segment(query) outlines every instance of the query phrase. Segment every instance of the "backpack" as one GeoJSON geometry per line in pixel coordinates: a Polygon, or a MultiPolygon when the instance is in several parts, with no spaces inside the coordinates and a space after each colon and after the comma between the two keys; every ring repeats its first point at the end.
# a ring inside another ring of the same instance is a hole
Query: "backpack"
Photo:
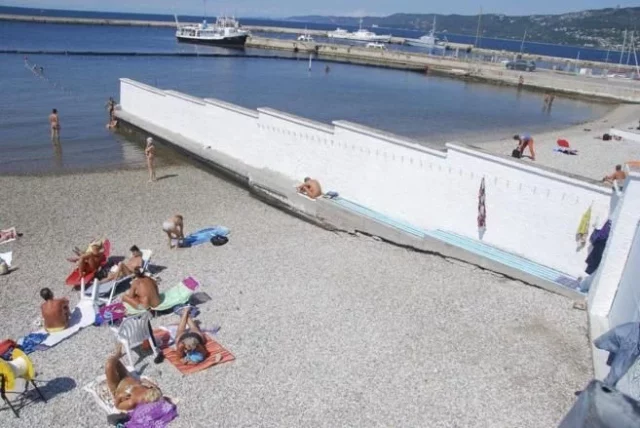
{"type": "Polygon", "coordinates": [[[228,242],[228,238],[226,236],[214,235],[210,240],[211,244],[215,246],[221,246],[227,243],[228,242]]]}
{"type": "Polygon", "coordinates": [[[604,141],[608,141],[612,138],[610,134],[606,133],[604,134],[603,134],[602,138],[604,141]]]}
{"type": "Polygon", "coordinates": [[[512,157],[519,159],[521,158],[522,154],[522,152],[518,149],[520,148],[517,148],[512,151],[512,157]]]}

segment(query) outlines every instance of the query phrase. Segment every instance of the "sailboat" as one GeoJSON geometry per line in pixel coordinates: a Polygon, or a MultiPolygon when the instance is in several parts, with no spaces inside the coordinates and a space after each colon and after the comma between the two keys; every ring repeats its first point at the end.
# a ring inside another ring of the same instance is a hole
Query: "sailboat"
{"type": "Polygon", "coordinates": [[[406,44],[412,46],[425,48],[430,49],[440,49],[444,50],[445,48],[444,44],[437,38],[435,34],[436,26],[436,16],[434,15],[432,28],[429,34],[422,36],[418,39],[410,38],[406,38],[405,41],[406,44]]]}

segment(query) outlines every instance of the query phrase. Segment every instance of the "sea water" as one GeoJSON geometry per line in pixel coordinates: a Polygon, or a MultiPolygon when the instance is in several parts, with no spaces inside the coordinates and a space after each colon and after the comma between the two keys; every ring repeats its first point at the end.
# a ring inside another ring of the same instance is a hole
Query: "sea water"
{"type": "MultiPolygon", "coordinates": [[[[532,133],[563,127],[604,115],[611,106],[557,97],[551,114],[542,112],[542,94],[425,75],[420,73],[354,65],[314,61],[310,72],[307,57],[296,59],[289,54],[254,50],[233,50],[176,43],[172,28],[93,26],[0,22],[0,50],[27,50],[86,52],[84,55],[0,54],[0,173],[40,173],[123,167],[139,167],[144,165],[143,147],[105,128],[108,118],[106,103],[109,96],[118,97],[120,77],[127,77],[161,88],[178,90],[195,96],[216,98],[249,108],[268,107],[327,123],[336,120],[347,120],[433,144],[442,144],[461,135],[477,135],[479,141],[488,134],[532,133]],[[58,109],[62,128],[60,145],[52,145],[47,117],[53,108],[58,109]],[[181,52],[198,52],[223,55],[219,57],[196,57],[162,56],[181,52]],[[33,65],[42,67],[43,73],[35,73],[28,68],[33,65]],[[131,56],[123,53],[141,53],[163,55],[131,56]],[[110,52],[120,52],[124,55],[103,55],[110,52]],[[325,73],[325,65],[329,65],[331,72],[325,73]]],[[[160,153],[161,162],[170,162],[174,156],[160,153]]]]}

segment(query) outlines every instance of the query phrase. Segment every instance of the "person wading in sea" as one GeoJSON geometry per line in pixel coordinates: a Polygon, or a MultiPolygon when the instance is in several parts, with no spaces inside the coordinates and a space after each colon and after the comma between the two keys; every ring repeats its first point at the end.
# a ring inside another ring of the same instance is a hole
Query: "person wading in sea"
{"type": "Polygon", "coordinates": [[[57,109],[54,108],[49,116],[49,119],[51,131],[51,139],[55,141],[55,140],[59,140],[60,136],[60,122],[58,114],[57,109]]]}

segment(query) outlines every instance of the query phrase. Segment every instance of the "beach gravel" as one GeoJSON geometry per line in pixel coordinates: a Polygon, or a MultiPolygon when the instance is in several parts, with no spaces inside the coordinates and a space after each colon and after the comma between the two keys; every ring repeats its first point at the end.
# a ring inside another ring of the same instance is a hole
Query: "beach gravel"
{"type": "MultiPolygon", "coordinates": [[[[190,274],[199,279],[212,300],[200,306],[203,326],[222,326],[215,339],[234,354],[237,360],[185,377],[167,362],[157,365],[144,353],[136,366],[178,402],[179,416],[170,427],[555,427],[574,402],[574,391],[586,386],[592,375],[585,312],[573,310],[570,300],[468,265],[404,249],[363,237],[325,231],[256,200],[244,190],[192,165],[177,165],[158,171],[163,180],[148,185],[145,172],[136,170],[44,177],[0,177],[3,199],[0,209],[0,227],[16,226],[25,236],[0,250],[13,250],[16,270],[0,279],[0,329],[3,337],[17,338],[30,331],[39,315],[39,290],[46,285],[75,304],[79,293],[63,285],[71,266],[65,259],[73,246],[84,247],[92,237],[102,234],[113,241],[113,254],[124,256],[131,244],[154,250],[152,262],[163,291],[190,274]],[[205,246],[169,251],[160,223],[174,213],[183,213],[187,232],[221,223],[232,230],[229,243],[221,247],[205,246]]],[[[2,427],[106,427],[106,417],[82,387],[100,374],[115,342],[108,328],[91,326],[50,350],[31,354],[48,402],[25,403],[18,420],[3,406],[0,418],[2,427]]],[[[175,315],[154,318],[155,326],[178,323],[175,315]]]]}

